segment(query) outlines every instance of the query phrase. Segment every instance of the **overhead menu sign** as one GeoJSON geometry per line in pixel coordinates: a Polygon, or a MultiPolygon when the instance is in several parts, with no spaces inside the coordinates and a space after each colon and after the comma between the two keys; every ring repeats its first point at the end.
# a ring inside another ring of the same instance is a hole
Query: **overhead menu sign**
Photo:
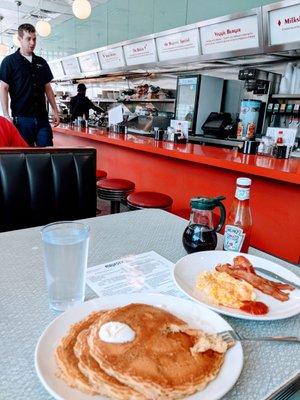
{"type": "Polygon", "coordinates": [[[72,58],[65,59],[62,61],[65,72],[67,76],[76,76],[80,74],[79,64],[78,63],[77,58],[74,57],[72,58]]]}
{"type": "Polygon", "coordinates": [[[123,67],[125,66],[125,64],[122,47],[117,47],[110,49],[99,52],[99,56],[102,69],[107,69],[123,67]]]}
{"type": "Polygon", "coordinates": [[[81,70],[83,73],[87,73],[96,72],[100,70],[100,65],[98,60],[97,53],[88,53],[90,54],[85,54],[78,57],[80,65],[81,69],[81,70]]]}
{"type": "Polygon", "coordinates": [[[296,4],[291,6],[273,10],[269,12],[269,30],[270,40],[269,44],[272,45],[283,44],[300,41],[300,4],[296,4]]]}
{"type": "Polygon", "coordinates": [[[63,69],[62,65],[60,61],[53,61],[55,62],[50,62],[49,65],[52,73],[54,77],[54,79],[58,79],[63,77],[65,75],[63,69]]]}
{"type": "Polygon", "coordinates": [[[199,37],[198,28],[189,30],[157,38],[156,41],[159,61],[171,60],[177,58],[185,58],[199,55],[199,37]]]}
{"type": "Polygon", "coordinates": [[[253,15],[249,16],[227,21],[201,27],[200,31],[202,54],[204,55],[216,53],[232,51],[245,49],[259,47],[258,26],[258,15],[253,15]]]}
{"type": "Polygon", "coordinates": [[[149,40],[147,40],[132,44],[126,45],[122,48],[124,48],[125,57],[127,65],[135,65],[145,63],[157,62],[156,54],[155,41],[152,39],[149,40]]]}

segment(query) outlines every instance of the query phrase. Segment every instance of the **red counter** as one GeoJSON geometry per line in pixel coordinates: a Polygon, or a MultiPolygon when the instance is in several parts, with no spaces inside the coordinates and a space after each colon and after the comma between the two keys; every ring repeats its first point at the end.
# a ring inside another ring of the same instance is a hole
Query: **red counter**
{"type": "Polygon", "coordinates": [[[191,144],[176,144],[169,142],[157,142],[150,138],[134,135],[124,135],[108,133],[90,128],[67,128],[59,127],[54,129],[54,145],[59,146],[94,146],[97,150],[97,167],[106,170],[109,178],[122,178],[131,180],[135,182],[137,190],[150,190],[164,192],[174,199],[173,212],[180,214],[189,207],[189,201],[191,197],[200,195],[209,196],[215,196],[222,195],[226,196],[225,205],[228,211],[234,195],[236,178],[240,176],[249,176],[253,181],[251,191],[251,207],[253,215],[253,228],[251,240],[251,245],[294,263],[300,262],[300,159],[289,159],[285,160],[266,157],[241,154],[234,150],[191,144]]]}

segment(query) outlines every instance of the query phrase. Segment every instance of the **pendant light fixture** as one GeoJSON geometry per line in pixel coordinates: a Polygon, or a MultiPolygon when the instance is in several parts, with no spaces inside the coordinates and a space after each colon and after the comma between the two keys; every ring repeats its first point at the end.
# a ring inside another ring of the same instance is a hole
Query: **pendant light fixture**
{"type": "Polygon", "coordinates": [[[42,13],[41,1],[39,1],[39,6],[40,18],[37,23],[35,27],[37,32],[40,36],[45,37],[49,36],[51,32],[51,26],[49,22],[44,19],[43,20],[42,13]]]}
{"type": "MultiPolygon", "coordinates": [[[[18,37],[18,33],[15,33],[13,36],[13,42],[15,46],[19,48],[20,46],[19,38],[18,37]]],[[[20,24],[19,23],[19,8],[22,4],[22,2],[20,1],[15,1],[15,2],[17,5],[17,12],[18,24],[18,28],[20,24]]]]}
{"type": "Polygon", "coordinates": [[[72,10],[75,16],[79,19],[85,19],[89,17],[91,13],[91,5],[89,1],[87,0],[74,0],[72,6],[72,10]]]}
{"type": "Polygon", "coordinates": [[[2,37],[2,24],[3,16],[0,16],[0,31],[1,29],[0,34],[0,56],[6,56],[9,51],[9,46],[4,43],[3,44],[2,37]]]}
{"type": "Polygon", "coordinates": [[[41,36],[44,37],[45,37],[49,36],[51,32],[51,26],[49,22],[45,20],[41,19],[37,22],[35,29],[36,28],[37,33],[41,36]]]}

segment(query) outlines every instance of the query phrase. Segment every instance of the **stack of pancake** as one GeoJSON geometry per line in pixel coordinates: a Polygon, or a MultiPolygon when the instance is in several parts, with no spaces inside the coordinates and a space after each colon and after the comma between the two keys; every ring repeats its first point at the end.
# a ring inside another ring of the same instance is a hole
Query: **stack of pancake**
{"type": "Polygon", "coordinates": [[[68,385],[88,394],[106,396],[113,399],[179,399],[203,389],[210,381],[216,377],[222,365],[228,346],[219,336],[207,334],[199,330],[191,329],[187,324],[170,313],[159,308],[143,304],[129,304],[129,305],[111,310],[95,312],[83,320],[73,325],[67,334],[61,341],[55,351],[55,356],[59,370],[59,375],[68,385]],[[110,343],[101,339],[99,333],[101,327],[111,322],[125,324],[133,330],[135,335],[132,340],[124,343],[110,343]]]}

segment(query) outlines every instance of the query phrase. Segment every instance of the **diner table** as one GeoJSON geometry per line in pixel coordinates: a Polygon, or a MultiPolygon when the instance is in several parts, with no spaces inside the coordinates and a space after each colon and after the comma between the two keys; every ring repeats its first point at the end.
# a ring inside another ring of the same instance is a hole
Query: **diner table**
{"type": "MultiPolygon", "coordinates": [[[[47,326],[58,314],[48,308],[48,298],[44,276],[43,255],[40,227],[8,232],[0,234],[1,277],[0,281],[1,317],[0,325],[1,347],[0,376],[0,400],[16,399],[39,400],[52,399],[40,382],[35,371],[34,362],[35,347],[41,334],[47,326]]],[[[174,263],[186,254],[182,244],[182,234],[188,222],[183,219],[165,211],[149,209],[87,219],[83,220],[90,225],[91,232],[88,268],[132,254],[138,254],[153,250],[174,263]]],[[[236,384],[222,399],[227,400],[246,400],[279,399],[282,388],[299,378],[300,358],[300,344],[269,342],[243,342],[244,364],[242,372],[236,384]]],[[[246,336],[257,335],[287,335],[300,336],[300,315],[288,319],[273,321],[261,321],[245,320],[223,316],[238,332],[246,336]]],[[[300,268],[254,249],[250,248],[249,253],[277,262],[291,271],[300,276],[300,268]]],[[[96,294],[87,286],[86,300],[95,298],[96,294]]],[[[221,236],[217,248],[221,248],[221,236]]]]}

